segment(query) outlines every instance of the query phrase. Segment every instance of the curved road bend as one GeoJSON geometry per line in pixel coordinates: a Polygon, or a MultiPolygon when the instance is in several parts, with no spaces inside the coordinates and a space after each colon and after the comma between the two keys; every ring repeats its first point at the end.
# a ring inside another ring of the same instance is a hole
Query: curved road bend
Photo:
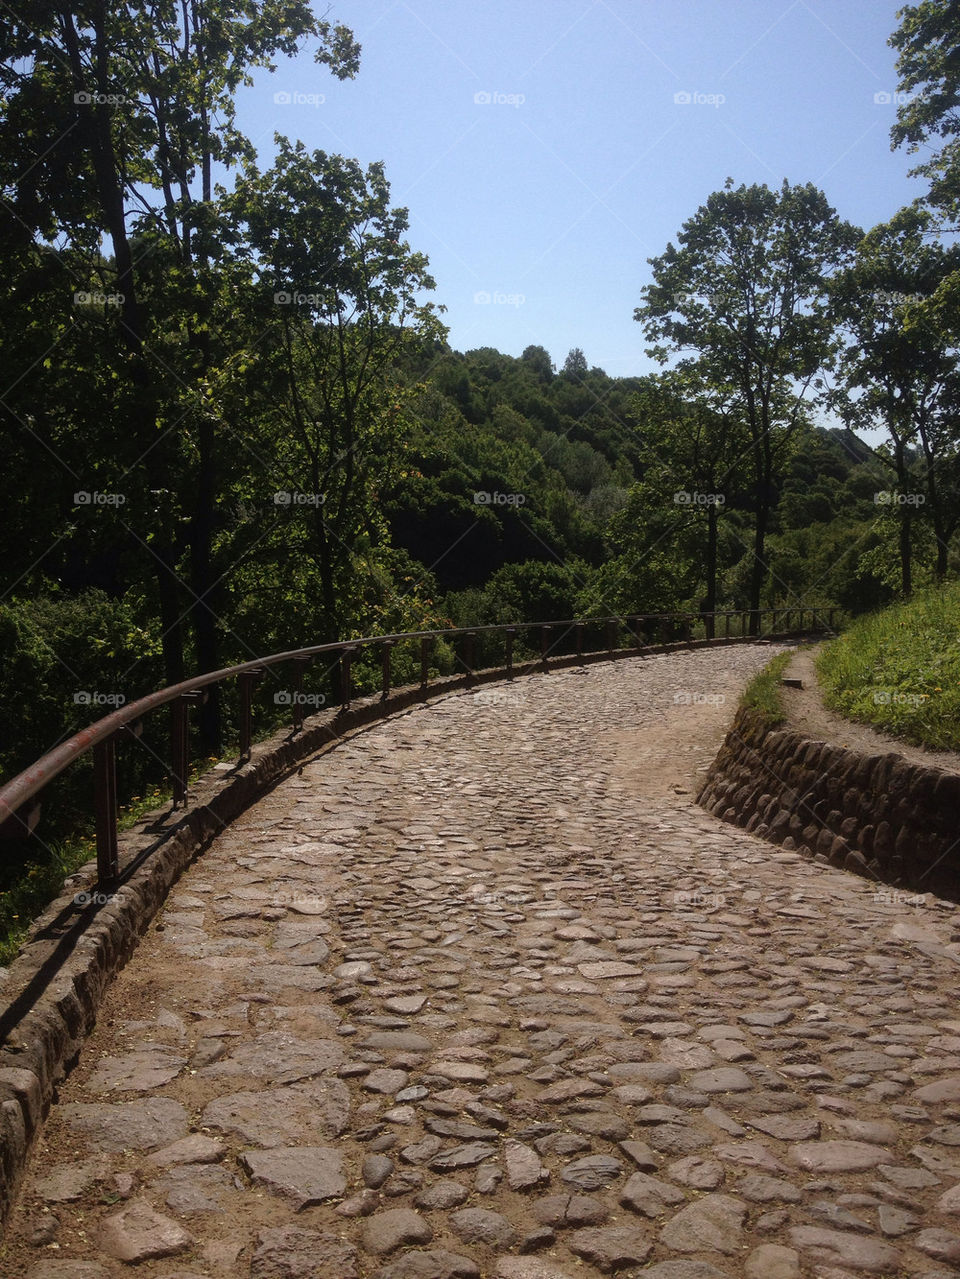
{"type": "Polygon", "coordinates": [[[825,1279],[960,1275],[960,934],[952,905],[929,898],[915,904],[851,875],[786,854],[702,813],[692,801],[748,677],[769,659],[771,646],[744,646],[595,665],[458,694],[374,726],[307,766],[239,819],[181,880],[132,961],[110,989],[96,1029],[48,1118],[8,1232],[0,1272],[11,1279],[234,1279],[563,1279],[625,1271],[661,1279],[825,1279]]]}

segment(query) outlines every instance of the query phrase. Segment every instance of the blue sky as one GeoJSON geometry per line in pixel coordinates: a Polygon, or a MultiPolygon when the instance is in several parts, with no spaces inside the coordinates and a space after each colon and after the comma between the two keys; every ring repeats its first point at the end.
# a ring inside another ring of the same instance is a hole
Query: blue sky
{"type": "Polygon", "coordinates": [[[410,209],[409,243],[428,255],[454,348],[492,346],[516,356],[530,343],[544,345],[558,366],[574,345],[613,376],[650,371],[641,326],[632,319],[653,256],[661,253],[683,224],[727,177],[747,183],[815,182],[843,217],[867,229],[922,193],[923,184],[906,176],[916,159],[888,145],[895,105],[875,98],[896,93],[894,52],[888,45],[899,0],[487,0],[334,0],[327,17],[350,27],[363,47],[359,76],[341,84],[305,55],[261,76],[239,95],[239,121],[267,161],[275,130],[324,151],[385,163],[394,203],[410,209]]]}

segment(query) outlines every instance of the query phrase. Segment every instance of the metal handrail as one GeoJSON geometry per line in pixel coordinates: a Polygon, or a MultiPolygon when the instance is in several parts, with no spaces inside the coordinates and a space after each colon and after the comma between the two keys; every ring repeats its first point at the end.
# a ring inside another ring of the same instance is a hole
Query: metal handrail
{"type": "MultiPolygon", "coordinates": [[[[382,697],[387,698],[391,685],[390,652],[400,641],[421,641],[421,687],[429,683],[429,651],[435,640],[468,637],[463,664],[467,674],[474,674],[472,637],[482,633],[502,632],[506,640],[505,668],[512,676],[514,639],[519,631],[541,631],[539,667],[546,669],[553,644],[548,643],[551,630],[575,631],[578,657],[584,656],[583,637],[586,626],[603,626],[603,643],[588,654],[618,651],[620,637],[616,628],[625,626],[633,631],[636,652],[650,646],[640,643],[640,623],[684,623],[685,642],[690,642],[693,622],[711,619],[715,630],[717,619],[725,619],[724,643],[730,639],[730,617],[742,618],[744,639],[763,638],[763,617],[772,613],[774,633],[778,616],[799,614],[797,630],[802,633],[804,613],[811,613],[811,631],[833,629],[834,608],[820,609],[809,606],[773,609],[643,614],[525,623],[491,624],[384,635],[337,641],[283,652],[194,677],[142,697],[97,720],[51,750],[0,788],[0,826],[7,833],[30,833],[39,810],[27,811],[31,801],[57,776],[88,751],[93,751],[98,878],[105,886],[118,878],[116,767],[115,744],[122,736],[138,735],[139,721],[163,705],[172,704],[173,782],[174,806],[187,800],[188,744],[188,707],[209,687],[231,678],[239,679],[241,698],[241,761],[249,756],[251,744],[250,700],[253,686],[266,668],[289,662],[298,663],[297,685],[308,660],[325,653],[337,653],[341,664],[341,708],[350,703],[350,662],[355,651],[382,645],[382,697]],[[746,619],[756,619],[756,633],[746,636],[746,619]],[[816,625],[826,613],[826,627],[816,625]]],[[[303,704],[293,698],[293,732],[302,730],[303,704]]]]}

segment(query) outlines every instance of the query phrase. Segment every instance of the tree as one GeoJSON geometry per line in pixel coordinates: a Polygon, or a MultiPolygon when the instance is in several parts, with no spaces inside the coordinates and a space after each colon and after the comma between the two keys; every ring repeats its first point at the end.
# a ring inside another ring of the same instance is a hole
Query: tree
{"type": "Polygon", "coordinates": [[[562,375],[575,380],[580,380],[588,373],[588,366],[586,358],[581,348],[577,347],[570,350],[565,360],[562,370],[562,375]]]}
{"type": "MultiPolygon", "coordinates": [[[[251,73],[313,41],[316,59],[341,78],[355,74],[360,50],[347,29],[316,18],[303,0],[203,0],[157,0],[149,6],[88,0],[72,6],[28,0],[3,18],[1,81],[6,103],[0,125],[0,189],[12,214],[38,239],[86,256],[92,274],[105,236],[112,250],[112,286],[118,302],[112,321],[115,350],[112,375],[142,499],[126,527],[156,579],[167,680],[184,675],[182,617],[191,618],[200,669],[217,665],[217,624],[209,599],[216,585],[211,563],[218,524],[218,423],[202,388],[228,343],[217,343],[211,323],[220,282],[216,260],[223,247],[213,197],[213,168],[252,154],[251,144],[235,129],[234,91],[251,73]]],[[[208,744],[216,744],[214,702],[205,713],[208,744]]]]}
{"type": "Polygon", "coordinates": [[[356,161],[314,152],[279,137],[276,162],[264,174],[250,161],[233,195],[226,198],[238,258],[250,267],[250,283],[245,292],[249,326],[257,335],[234,395],[239,404],[252,405],[260,428],[255,442],[262,482],[273,492],[295,495],[269,515],[276,527],[266,544],[277,549],[293,547],[315,567],[320,607],[314,630],[318,639],[332,640],[352,622],[349,603],[356,556],[387,540],[378,498],[397,468],[406,397],[397,367],[405,347],[413,343],[430,344],[445,334],[434,306],[419,297],[434,286],[424,257],[404,242],[408,211],[389,207],[389,186],[379,163],[363,171],[356,161]]]}
{"type": "Polygon", "coordinates": [[[932,221],[931,214],[910,206],[869,232],[858,247],[856,260],[831,283],[832,310],[849,339],[840,364],[841,379],[832,400],[847,422],[862,428],[882,425],[889,435],[889,445],[877,452],[897,478],[887,503],[898,522],[902,593],[909,596],[912,589],[912,534],[920,497],[932,523],[936,542],[936,578],[946,575],[949,541],[957,525],[958,459],[957,405],[960,398],[960,369],[955,348],[928,303],[943,282],[960,268],[960,248],[946,249],[926,237],[932,221]]]}
{"type": "Polygon", "coordinates": [[[729,387],[737,400],[750,441],[745,459],[754,487],[754,531],[749,596],[754,631],[759,623],[758,611],[767,568],[765,548],[778,477],[792,433],[803,419],[806,398],[820,369],[832,359],[836,345],[825,303],[828,277],[847,260],[860,233],[839,219],[823,194],[812,185],[792,186],[785,181],[777,194],[765,186],[735,187],[729,178],[722,191],[713,193],[678,234],[679,248],[670,243],[662,256],[650,260],[654,282],[644,288],[645,301],[634,313],[649,338],[659,343],[648,352],[663,363],[672,355],[681,355],[680,368],[695,368],[704,384],[729,387]]]}
{"type": "Polygon", "coordinates": [[[521,354],[521,360],[531,368],[541,382],[550,382],[554,375],[553,365],[548,352],[544,347],[536,345],[528,345],[521,354]]]}
{"type": "Polygon", "coordinates": [[[928,202],[954,224],[960,223],[960,62],[956,54],[960,44],[960,10],[953,0],[923,0],[919,5],[907,5],[899,11],[900,26],[888,41],[898,52],[897,64],[902,100],[898,102],[897,120],[891,131],[892,147],[906,144],[908,153],[916,153],[923,148],[933,151],[931,157],[912,171],[913,175],[925,177],[930,183],[928,202]],[[934,139],[943,139],[939,147],[934,139]]]}
{"type": "Polygon", "coordinates": [[[717,598],[719,523],[726,506],[732,478],[738,466],[747,440],[735,397],[728,388],[706,386],[698,381],[692,368],[648,379],[638,397],[636,411],[642,437],[641,462],[644,472],[642,486],[654,505],[672,504],[675,523],[705,530],[700,561],[705,589],[701,607],[708,638],[713,636],[717,598]]]}

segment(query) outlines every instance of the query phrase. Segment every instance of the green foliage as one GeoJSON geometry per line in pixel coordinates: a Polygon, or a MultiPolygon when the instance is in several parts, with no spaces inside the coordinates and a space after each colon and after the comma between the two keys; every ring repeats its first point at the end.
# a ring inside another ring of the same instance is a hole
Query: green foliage
{"type": "Polygon", "coordinates": [[[876,451],[877,460],[887,469],[887,480],[878,487],[887,498],[899,542],[900,587],[906,596],[913,589],[914,540],[923,533],[916,526],[929,523],[936,540],[935,572],[942,579],[947,573],[950,541],[960,519],[960,443],[956,423],[960,384],[956,350],[934,302],[940,285],[958,272],[960,253],[955,247],[946,249],[930,239],[931,215],[910,207],[862,237],[855,261],[831,281],[831,307],[839,330],[849,338],[840,362],[840,379],[829,400],[851,426],[885,428],[888,438],[876,451]]]}
{"type": "Polygon", "coordinates": [[[43,856],[25,863],[17,862],[15,870],[8,868],[4,878],[4,886],[0,891],[0,965],[6,965],[14,958],[27,935],[30,924],[61,891],[64,879],[96,855],[92,840],[79,837],[67,844],[56,843],[43,850],[43,856]]]}
{"type": "Polygon", "coordinates": [[[791,186],[785,179],[779,193],[760,185],[735,187],[729,178],[722,191],[714,192],[680,230],[677,248],[671,242],[661,256],[650,260],[654,282],[644,288],[644,304],[634,312],[654,346],[648,352],[664,364],[670,356],[680,356],[679,369],[695,377],[708,408],[734,428],[730,437],[743,436],[738,463],[753,489],[752,554],[748,583],[750,608],[758,609],[767,577],[766,540],[776,490],[797,429],[807,421],[806,396],[820,370],[831,364],[838,344],[826,303],[828,279],[847,259],[858,237],[856,230],[839,219],[822,192],[811,184],[791,186]]]}
{"type": "Polygon", "coordinates": [[[507,564],[494,573],[482,589],[454,592],[447,595],[446,604],[452,622],[457,626],[505,623],[520,620],[534,622],[572,619],[576,614],[580,590],[589,572],[588,566],[574,559],[561,563],[534,561],[507,564]]]}
{"type": "MultiPolygon", "coordinates": [[[[110,599],[102,590],[90,589],[76,596],[56,593],[0,604],[0,650],[5,656],[0,668],[0,715],[5,729],[0,750],[0,776],[7,779],[85,725],[115,709],[117,700],[97,702],[95,697],[132,700],[154,689],[162,677],[158,641],[143,619],[150,616],[142,600],[133,593],[120,600],[110,599]]],[[[70,787],[82,809],[89,806],[82,782],[73,781],[70,787]]]]}
{"type": "Polygon", "coordinates": [[[441,590],[457,592],[480,587],[504,565],[528,560],[563,561],[573,557],[595,564],[602,555],[603,530],[610,515],[622,505],[625,485],[636,477],[632,456],[636,451],[629,405],[636,379],[610,379],[601,369],[589,372],[584,387],[572,388],[563,377],[544,379],[546,353],[539,348],[517,360],[486,348],[461,355],[451,351],[411,353],[407,365],[413,398],[395,482],[385,488],[383,508],[393,540],[435,573],[441,590]],[[565,398],[572,389],[582,394],[582,403],[574,406],[565,398]]]}
{"type": "Polygon", "coordinates": [[[956,54],[960,41],[960,13],[953,0],[922,0],[919,4],[904,6],[897,14],[901,24],[888,41],[898,52],[897,67],[902,95],[891,135],[894,146],[906,145],[911,154],[924,149],[930,158],[911,172],[930,180],[929,202],[955,223],[960,219],[960,124],[956,110],[960,89],[960,67],[956,54]]]}
{"type": "Polygon", "coordinates": [[[786,717],[782,699],[780,682],[784,672],[792,657],[791,651],[775,656],[750,682],[744,692],[740,704],[758,715],[767,728],[773,728],[783,723],[786,717]]]}
{"type": "Polygon", "coordinates": [[[588,372],[588,366],[586,358],[581,348],[577,347],[569,351],[561,371],[562,376],[578,381],[582,380],[588,372]]]}
{"type": "Polygon", "coordinates": [[[954,583],[947,587],[927,590],[906,601],[854,621],[846,631],[824,649],[818,659],[818,670],[827,704],[849,718],[868,723],[914,743],[937,749],[960,750],[960,584],[954,583]]]}
{"type": "MultiPolygon", "coordinates": [[[[143,621],[150,615],[134,592],[118,601],[93,588],[75,596],[55,593],[0,604],[0,714],[5,730],[0,750],[0,782],[7,780],[84,726],[115,709],[116,699],[98,704],[95,696],[131,701],[163,684],[158,638],[143,621]]],[[[90,858],[92,767],[89,753],[46,787],[41,799],[41,825],[35,837],[5,840],[0,878],[0,963],[11,958],[32,919],[60,889],[64,877],[90,858]]],[[[145,794],[163,776],[166,742],[162,724],[156,720],[135,747],[122,753],[118,781],[124,795],[145,794]]]]}

